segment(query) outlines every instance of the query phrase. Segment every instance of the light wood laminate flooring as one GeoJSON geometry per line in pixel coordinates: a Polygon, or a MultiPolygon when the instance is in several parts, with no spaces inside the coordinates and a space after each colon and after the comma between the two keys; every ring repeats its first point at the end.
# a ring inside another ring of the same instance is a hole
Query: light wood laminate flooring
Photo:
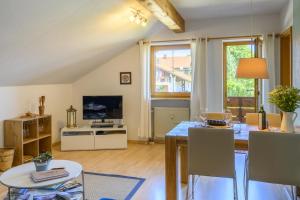
{"type": "MultiPolygon", "coordinates": [[[[61,152],[59,145],[54,146],[53,151],[54,159],[61,159],[72,160],[81,163],[86,171],[104,173],[118,174],[145,178],[146,180],[133,199],[138,200],[165,200],[165,177],[164,179],[165,148],[164,144],[156,144],[152,145],[129,143],[127,150],[109,150],[87,151],[75,151],[61,152]]],[[[233,199],[232,192],[232,180],[228,179],[224,179],[201,177],[197,179],[195,188],[195,200],[199,199],[210,200],[222,200],[233,199]]],[[[252,182],[250,186],[250,196],[249,200],[253,199],[258,200],[289,200],[288,194],[289,188],[276,185],[252,182]]],[[[243,182],[244,156],[240,154],[236,156],[239,196],[239,200],[244,199],[243,192],[243,182]]],[[[180,189],[181,199],[184,199],[186,190],[186,185],[182,185],[180,189]]],[[[7,190],[4,186],[0,186],[1,200],[7,192],[7,190]]]]}

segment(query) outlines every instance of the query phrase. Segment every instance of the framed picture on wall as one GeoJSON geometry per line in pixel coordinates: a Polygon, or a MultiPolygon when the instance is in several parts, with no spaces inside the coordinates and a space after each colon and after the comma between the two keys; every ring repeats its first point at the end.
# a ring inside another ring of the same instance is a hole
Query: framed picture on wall
{"type": "Polygon", "coordinates": [[[127,85],[132,83],[131,74],[131,72],[120,72],[120,84],[123,85],[123,84],[127,85]]]}

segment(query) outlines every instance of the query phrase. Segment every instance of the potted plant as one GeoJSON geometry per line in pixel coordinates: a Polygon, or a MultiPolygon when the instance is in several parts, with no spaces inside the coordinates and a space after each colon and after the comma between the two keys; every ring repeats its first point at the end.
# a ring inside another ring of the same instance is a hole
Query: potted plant
{"type": "Polygon", "coordinates": [[[50,162],[52,158],[52,156],[50,152],[44,152],[46,153],[42,153],[38,156],[33,159],[34,165],[35,163],[36,171],[44,171],[48,170],[48,167],[50,162]]]}
{"type": "Polygon", "coordinates": [[[294,132],[294,123],[297,117],[297,112],[296,114],[295,110],[300,107],[300,90],[296,88],[292,87],[282,86],[278,86],[278,87],[272,90],[269,94],[269,102],[276,105],[281,111],[283,115],[282,118],[281,127],[281,131],[292,133],[294,132]]]}

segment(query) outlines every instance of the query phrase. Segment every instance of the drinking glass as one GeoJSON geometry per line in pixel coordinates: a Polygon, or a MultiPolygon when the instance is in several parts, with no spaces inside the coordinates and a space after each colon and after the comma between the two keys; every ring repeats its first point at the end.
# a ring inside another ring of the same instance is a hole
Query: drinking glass
{"type": "Polygon", "coordinates": [[[199,117],[200,119],[203,123],[205,127],[207,124],[207,108],[203,109],[200,110],[200,114],[199,117]]]}
{"type": "Polygon", "coordinates": [[[39,132],[42,133],[44,132],[44,120],[41,119],[39,122],[39,132]]]}
{"type": "Polygon", "coordinates": [[[24,124],[23,127],[23,134],[24,138],[28,138],[29,136],[29,126],[26,124],[24,124]]]}
{"type": "Polygon", "coordinates": [[[225,118],[226,126],[231,126],[232,115],[231,111],[227,109],[225,113],[225,118]]]}
{"type": "Polygon", "coordinates": [[[44,132],[44,128],[43,124],[40,124],[39,127],[39,131],[40,133],[44,132]]]}

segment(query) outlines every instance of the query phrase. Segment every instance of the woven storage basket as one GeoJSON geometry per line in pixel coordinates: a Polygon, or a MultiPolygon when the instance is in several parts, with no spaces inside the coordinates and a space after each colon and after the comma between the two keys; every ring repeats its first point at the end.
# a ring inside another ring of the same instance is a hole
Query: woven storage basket
{"type": "Polygon", "coordinates": [[[0,148],[0,171],[4,171],[11,168],[12,166],[14,155],[14,149],[10,148],[0,148]]]}

